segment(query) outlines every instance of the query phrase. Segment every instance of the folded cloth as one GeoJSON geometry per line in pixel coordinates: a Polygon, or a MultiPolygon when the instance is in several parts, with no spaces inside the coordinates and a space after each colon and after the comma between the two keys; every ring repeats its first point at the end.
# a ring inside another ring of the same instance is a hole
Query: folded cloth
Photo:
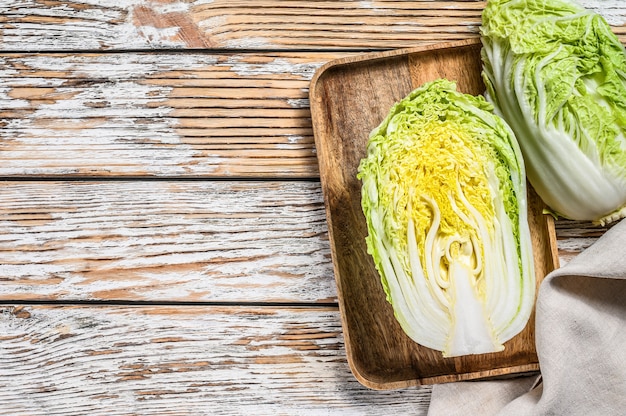
{"type": "Polygon", "coordinates": [[[583,415],[626,416],[626,220],[622,220],[605,233],[600,239],[567,264],[547,275],[538,290],[535,325],[536,346],[541,372],[541,382],[537,383],[537,377],[522,377],[508,380],[464,382],[434,385],[428,416],[474,416],[561,415],[572,416],[583,415]]]}

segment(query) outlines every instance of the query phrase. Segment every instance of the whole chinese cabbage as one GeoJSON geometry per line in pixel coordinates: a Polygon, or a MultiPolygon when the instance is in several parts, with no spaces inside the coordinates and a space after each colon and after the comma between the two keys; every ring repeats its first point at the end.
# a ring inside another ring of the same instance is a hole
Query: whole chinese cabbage
{"type": "Polygon", "coordinates": [[[367,244],[396,317],[406,334],[421,345],[443,352],[444,357],[501,351],[503,343],[521,331],[526,325],[534,303],[535,283],[531,243],[527,219],[526,181],[522,157],[514,135],[506,123],[492,112],[493,107],[482,98],[459,93],[454,83],[442,79],[424,85],[393,106],[385,119],[370,135],[366,157],[361,160],[357,176],[362,182],[362,205],[368,228],[367,244]]]}
{"type": "Polygon", "coordinates": [[[570,219],[608,223],[624,217],[626,213],[626,56],[624,48],[601,16],[571,1],[553,0],[489,0],[482,14],[483,75],[487,89],[487,98],[515,132],[524,156],[529,181],[541,197],[554,212],[570,219]]]}

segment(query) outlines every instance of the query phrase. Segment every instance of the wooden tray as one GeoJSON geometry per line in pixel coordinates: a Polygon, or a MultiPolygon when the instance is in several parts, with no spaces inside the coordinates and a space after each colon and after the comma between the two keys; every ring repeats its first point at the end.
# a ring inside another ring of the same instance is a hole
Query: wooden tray
{"type": "MultiPolygon", "coordinates": [[[[370,54],[331,61],[319,69],[311,82],[310,101],[336,281],[347,355],[352,372],[363,385],[375,389],[392,389],[416,385],[495,377],[535,371],[539,369],[534,342],[534,313],[525,330],[505,344],[504,352],[443,359],[441,353],[419,345],[406,336],[394,318],[391,305],[386,301],[379,276],[365,245],[366,223],[361,208],[361,183],[355,178],[359,161],[364,157],[369,133],[387,114],[392,104],[423,83],[444,77],[456,81],[458,90],[476,95],[485,92],[481,76],[480,46],[479,40],[468,40],[456,43],[370,54]]],[[[543,214],[544,204],[529,188],[529,217],[536,264],[537,286],[547,273],[558,267],[558,260],[554,224],[551,216],[543,214]]]]}

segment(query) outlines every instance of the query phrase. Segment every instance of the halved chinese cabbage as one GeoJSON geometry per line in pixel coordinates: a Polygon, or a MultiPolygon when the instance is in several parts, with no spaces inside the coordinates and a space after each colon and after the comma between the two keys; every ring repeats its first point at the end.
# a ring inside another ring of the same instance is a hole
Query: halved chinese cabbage
{"type": "Polygon", "coordinates": [[[605,20],[599,15],[571,1],[553,0],[489,0],[483,12],[482,32],[484,70],[483,75],[487,89],[487,99],[494,104],[496,113],[502,116],[515,132],[525,159],[529,181],[540,196],[554,212],[570,219],[594,221],[601,224],[616,221],[626,215],[626,51],[605,20]]]}
{"type": "Polygon", "coordinates": [[[525,328],[534,304],[535,280],[531,242],[527,218],[526,181],[522,157],[513,133],[504,121],[493,114],[491,105],[482,98],[459,93],[454,83],[442,79],[424,85],[393,106],[388,116],[370,135],[366,156],[359,165],[358,177],[362,182],[362,206],[368,225],[367,245],[396,318],[407,335],[419,344],[442,352],[445,357],[501,351],[504,343],[525,328]]]}

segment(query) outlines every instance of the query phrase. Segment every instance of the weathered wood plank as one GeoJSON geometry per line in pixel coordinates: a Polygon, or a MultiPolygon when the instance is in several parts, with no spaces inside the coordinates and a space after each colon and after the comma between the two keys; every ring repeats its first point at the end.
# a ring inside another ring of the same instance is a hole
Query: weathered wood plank
{"type": "MultiPolygon", "coordinates": [[[[0,190],[0,300],[53,300],[67,302],[81,300],[236,302],[336,302],[336,295],[323,201],[319,182],[105,181],[101,182],[4,182],[0,190]]],[[[598,238],[607,229],[573,221],[558,221],[557,226],[561,261],[566,262],[598,238]]]]}
{"type": "MultiPolygon", "coordinates": [[[[134,176],[235,177],[316,177],[318,173],[309,114],[307,90],[312,74],[322,64],[347,53],[288,52],[263,54],[171,53],[53,54],[2,54],[0,60],[0,176],[134,176]]],[[[98,4],[42,2],[23,0],[0,9],[0,18],[39,16],[38,21],[49,15],[69,15],[64,18],[71,21],[72,9],[106,18],[105,9],[121,10],[125,7],[159,7],[163,10],[183,10],[188,13],[207,4],[168,2],[144,5],[141,1],[98,4]]],[[[313,6],[329,13],[364,13],[368,10],[384,22],[385,10],[407,14],[407,3],[388,2],[348,4],[332,2],[316,2],[313,6]]],[[[587,5],[595,7],[610,17],[617,30],[626,20],[620,20],[625,8],[620,2],[587,1],[587,5]]],[[[479,2],[424,2],[412,7],[425,13],[426,5],[459,13],[458,7],[468,7],[480,11],[479,2]]],[[[285,13],[296,15],[307,10],[304,2],[270,2],[285,13]]],[[[260,7],[255,2],[254,13],[272,13],[272,6],[260,7]]],[[[234,14],[240,8],[229,3],[223,7],[234,14]]],[[[358,29],[367,32],[369,26],[363,25],[358,29]]],[[[221,7],[211,2],[211,9],[221,7]]]]}
{"type": "Polygon", "coordinates": [[[595,225],[589,222],[560,219],[555,224],[560,261],[561,267],[591,245],[609,229],[617,223],[613,223],[606,226],[595,225]]]}
{"type": "MultiPolygon", "coordinates": [[[[291,1],[249,0],[234,2],[230,0],[171,0],[167,1],[135,0],[101,1],[76,0],[71,2],[55,0],[4,1],[0,16],[1,49],[6,51],[81,50],[164,48],[192,49],[197,48],[287,49],[316,48],[357,48],[366,49],[411,47],[422,43],[457,40],[477,35],[484,1],[419,1],[413,2],[391,1],[291,1]]],[[[582,0],[583,4],[604,14],[622,38],[626,35],[626,8],[622,1],[582,0]]]]}
{"type": "Polygon", "coordinates": [[[458,39],[476,34],[482,3],[477,1],[428,1],[416,2],[380,1],[374,2],[352,1],[266,1],[250,0],[235,2],[227,0],[201,1],[166,1],[130,0],[97,2],[77,0],[71,2],[34,0],[6,2],[0,17],[1,47],[5,50],[80,50],[164,48],[234,48],[257,49],[346,48],[387,48],[403,46],[413,46],[418,42],[458,39]]]}
{"type": "Polygon", "coordinates": [[[61,301],[94,300],[233,302],[336,302],[336,295],[321,190],[317,182],[235,182],[107,181],[100,182],[4,182],[0,188],[0,300],[57,300],[61,301]]]}
{"type": "Polygon", "coordinates": [[[368,390],[359,384],[350,372],[345,358],[339,313],[336,308],[286,308],[204,307],[28,306],[4,306],[0,308],[0,399],[3,414],[22,415],[207,415],[335,415],[426,414],[430,390],[426,387],[384,392],[368,390]]]}
{"type": "Polygon", "coordinates": [[[327,61],[338,57],[339,53],[289,53],[263,54],[160,53],[66,54],[0,54],[0,176],[108,176],[261,177],[318,177],[318,171],[308,104],[308,90],[310,79],[317,68],[327,61]]]}

